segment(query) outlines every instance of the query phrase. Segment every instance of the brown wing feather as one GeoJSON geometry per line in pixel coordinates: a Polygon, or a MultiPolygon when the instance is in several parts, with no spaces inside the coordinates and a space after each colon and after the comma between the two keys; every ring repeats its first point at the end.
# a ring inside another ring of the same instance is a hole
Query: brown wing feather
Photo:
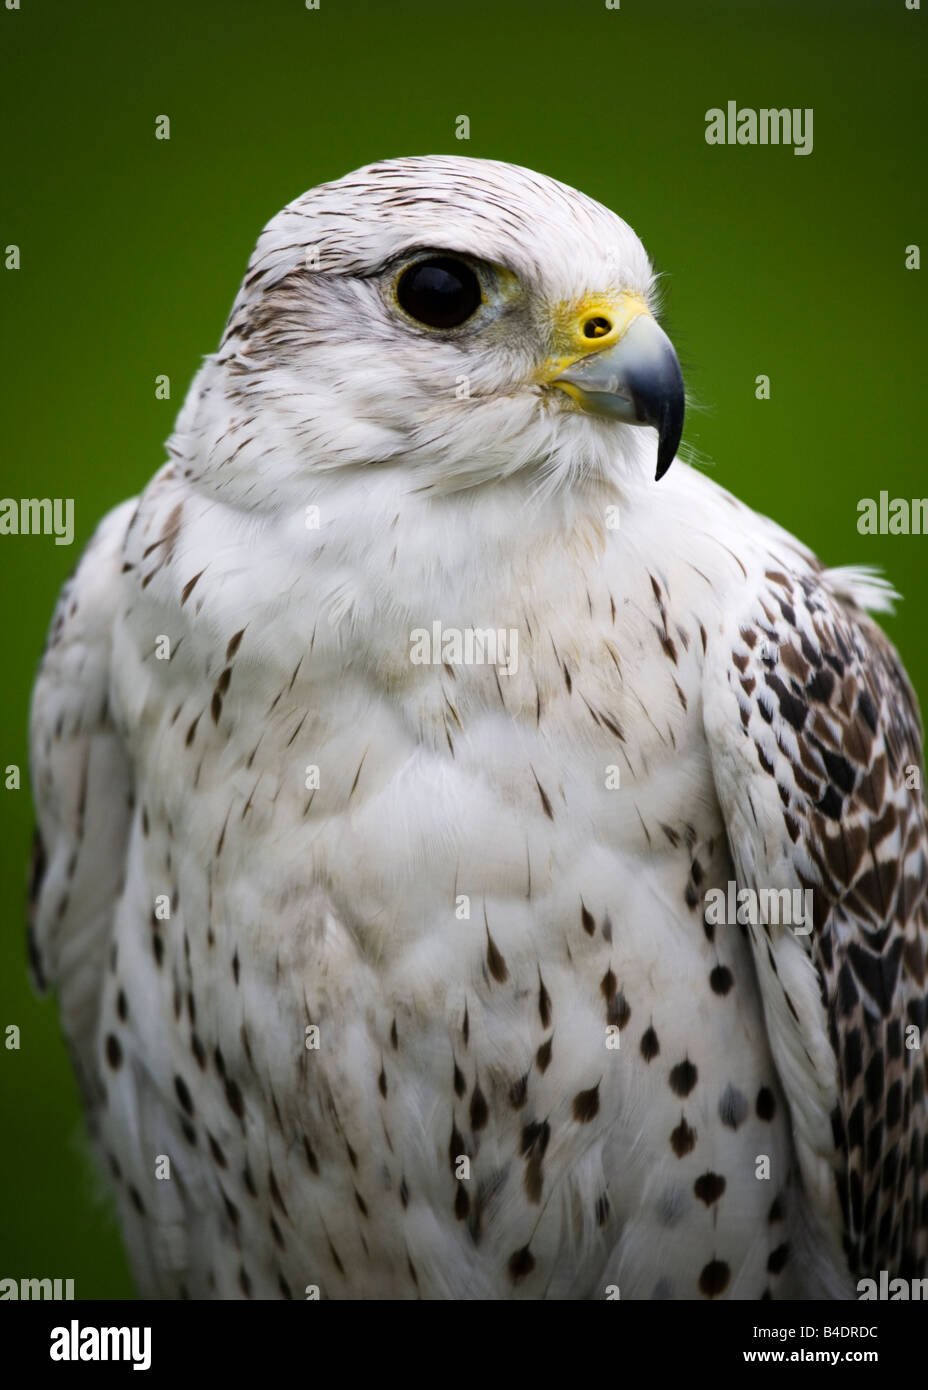
{"type": "MultiPolygon", "coordinates": [[[[893,1276],[923,1277],[928,1263],[928,1116],[924,1035],[928,1010],[928,820],[923,791],[922,731],[915,697],[895,650],[870,617],[825,577],[784,566],[771,568],[750,612],[727,635],[726,686],[737,702],[743,745],[717,778],[723,806],[734,814],[741,796],[772,811],[769,824],[762,818],[749,853],[732,837],[734,862],[753,865],[755,883],[793,871],[796,882],[814,893],[814,931],[802,941],[818,974],[822,1011],[811,1027],[824,1029],[835,1057],[836,1100],[830,1115],[834,1153],[830,1156],[842,1214],[844,1252],[854,1278],[889,1269],[893,1276]]],[[[790,1018],[777,1024],[811,1060],[809,1018],[788,999],[790,1018]]],[[[721,721],[706,717],[711,741],[718,745],[721,721]]]]}

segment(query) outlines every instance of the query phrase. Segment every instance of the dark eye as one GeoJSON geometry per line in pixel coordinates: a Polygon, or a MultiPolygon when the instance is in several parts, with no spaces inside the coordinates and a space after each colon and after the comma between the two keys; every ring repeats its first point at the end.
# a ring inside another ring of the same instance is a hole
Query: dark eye
{"type": "Polygon", "coordinates": [[[480,283],[472,269],[462,261],[449,257],[435,257],[415,263],[401,274],[396,289],[397,300],[408,315],[419,322],[435,328],[452,328],[460,325],[470,318],[482,302],[480,283]]]}

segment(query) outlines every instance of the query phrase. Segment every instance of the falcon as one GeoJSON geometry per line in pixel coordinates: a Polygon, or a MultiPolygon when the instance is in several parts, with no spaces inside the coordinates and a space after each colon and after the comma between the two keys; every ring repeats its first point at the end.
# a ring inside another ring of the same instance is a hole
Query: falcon
{"type": "Polygon", "coordinates": [[[135,1279],[144,1296],[205,1298],[658,1299],[854,1298],[860,1279],[928,1273],[928,1165],[924,1050],[928,873],[919,711],[898,656],[867,613],[889,608],[889,584],[861,570],[824,568],[805,546],[679,459],[685,392],[676,352],[657,321],[656,275],[635,232],[604,206],[553,179],[506,163],[440,156],[381,161],[298,197],[262,233],[218,348],[194,378],[161,469],[141,494],[105,517],[59,601],[33,695],[30,750],[38,825],[29,954],[37,984],[54,988],[95,1146],[110,1174],[135,1279]]]}

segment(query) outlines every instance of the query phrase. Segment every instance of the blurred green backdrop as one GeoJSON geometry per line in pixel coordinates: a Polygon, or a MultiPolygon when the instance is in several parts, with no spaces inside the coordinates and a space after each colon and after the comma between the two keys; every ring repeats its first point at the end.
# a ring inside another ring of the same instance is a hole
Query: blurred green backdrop
{"type": "Polygon", "coordinates": [[[22,1028],[21,1051],[0,1050],[3,1142],[0,1152],[0,1277],[74,1277],[78,1297],[126,1297],[133,1293],[114,1220],[83,1157],[78,1098],[52,1003],[35,1000],[25,978],[22,907],[31,826],[26,739],[28,694],[56,593],[102,513],[141,488],[163,460],[163,443],[202,354],[213,350],[260,227],[286,202],[310,186],[382,156],[451,151],[524,163],[579,187],[619,212],[638,230],[665,277],[665,319],[698,404],[684,437],[718,480],[804,538],[829,563],[879,563],[906,597],[889,629],[923,698],[928,698],[926,537],[860,537],[856,529],[858,498],[928,493],[922,455],[925,294],[922,272],[905,269],[905,247],[922,240],[925,210],[924,29],[928,17],[897,0],[752,0],[694,5],[691,0],[561,0],[517,4],[483,0],[325,0],[313,11],[301,0],[169,0],[131,6],[117,0],[22,0],[19,11],[0,8],[0,71],[4,165],[0,244],[21,247],[21,270],[0,269],[3,496],[74,497],[77,535],[70,550],[42,537],[0,537],[4,647],[0,763],[24,768],[23,790],[1,790],[4,923],[0,938],[0,1024],[22,1028]],[[814,152],[705,144],[705,112],[732,99],[744,106],[814,108],[814,152]],[[172,400],[155,400],[155,376],[170,375],[172,400]],[[771,400],[755,400],[755,376],[771,376],[771,400]],[[155,140],[155,116],[170,116],[171,140],[155,140]],[[469,142],[455,140],[455,118],[470,117],[469,142]]]}

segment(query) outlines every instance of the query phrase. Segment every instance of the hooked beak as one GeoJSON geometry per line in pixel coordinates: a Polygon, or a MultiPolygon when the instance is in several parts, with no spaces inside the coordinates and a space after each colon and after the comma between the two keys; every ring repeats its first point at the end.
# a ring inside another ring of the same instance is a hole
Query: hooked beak
{"type": "Polygon", "coordinates": [[[582,408],[594,414],[656,428],[658,435],[656,481],[666,473],[675,456],[682,435],[685,407],[683,378],[678,358],[668,337],[647,311],[637,313],[617,341],[576,361],[551,380],[550,384],[566,390],[582,408]]]}

